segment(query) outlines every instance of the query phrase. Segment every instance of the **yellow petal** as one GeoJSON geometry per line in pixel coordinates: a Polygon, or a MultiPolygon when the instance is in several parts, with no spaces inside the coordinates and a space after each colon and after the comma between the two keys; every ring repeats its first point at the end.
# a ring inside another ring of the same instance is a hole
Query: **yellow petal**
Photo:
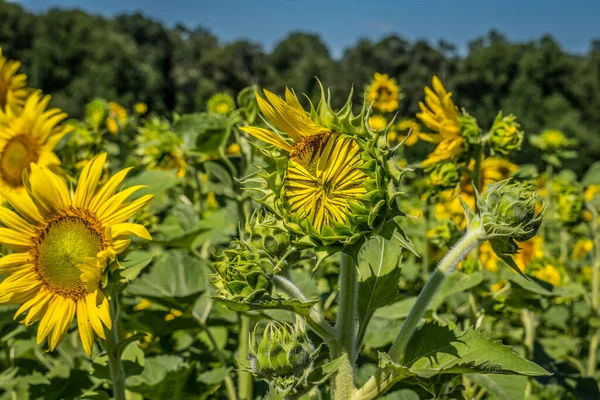
{"type": "Polygon", "coordinates": [[[109,179],[102,187],[92,199],[90,203],[89,207],[91,211],[96,212],[99,206],[105,203],[115,192],[118,187],[122,182],[128,173],[132,168],[127,168],[118,172],[109,179]]]}
{"type": "Polygon", "coordinates": [[[4,207],[0,207],[0,222],[5,225],[5,226],[25,235],[31,237],[35,236],[34,227],[20,216],[14,212],[4,207]]]}
{"type": "Polygon", "coordinates": [[[0,258],[0,274],[9,274],[14,272],[22,268],[28,264],[31,265],[31,255],[27,252],[22,253],[14,253],[6,255],[0,258]]]}
{"type": "Polygon", "coordinates": [[[119,223],[111,226],[111,235],[114,239],[119,236],[129,236],[133,235],[147,240],[152,240],[152,238],[147,230],[143,225],[131,223],[119,223]]]}
{"type": "Polygon", "coordinates": [[[62,178],[46,168],[39,167],[35,164],[31,164],[31,173],[24,173],[24,184],[29,194],[41,213],[51,218],[61,211],[67,209],[71,204],[68,188],[62,178]]]}
{"type": "Polygon", "coordinates": [[[103,171],[104,165],[106,161],[106,153],[102,153],[94,158],[86,165],[81,173],[73,201],[73,206],[78,207],[87,208],[95,193],[103,171]]]}
{"type": "Polygon", "coordinates": [[[92,328],[91,322],[89,316],[87,304],[84,298],[78,300],[77,305],[77,319],[78,329],[83,348],[87,355],[91,357],[92,355],[94,335],[92,328]]]}
{"type": "Polygon", "coordinates": [[[268,143],[286,151],[291,152],[293,147],[286,142],[276,133],[266,129],[256,127],[246,126],[239,129],[249,134],[264,142],[268,143]]]}
{"type": "Polygon", "coordinates": [[[107,225],[118,224],[125,221],[129,219],[133,216],[150,202],[154,196],[152,195],[145,195],[140,198],[133,201],[118,210],[113,210],[115,212],[109,213],[110,210],[103,214],[98,216],[101,220],[103,224],[107,225]]]}

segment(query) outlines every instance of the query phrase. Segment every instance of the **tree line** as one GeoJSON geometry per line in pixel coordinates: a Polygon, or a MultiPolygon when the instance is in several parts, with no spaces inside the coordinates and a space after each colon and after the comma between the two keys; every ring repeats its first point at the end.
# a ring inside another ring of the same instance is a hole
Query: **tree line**
{"type": "MultiPolygon", "coordinates": [[[[332,97],[341,104],[345,99],[351,84],[360,93],[368,84],[374,72],[386,73],[397,80],[405,96],[400,103],[399,115],[412,117],[418,110],[418,103],[423,97],[423,86],[430,84],[432,75],[438,75],[453,94],[455,102],[477,118],[482,126],[489,126],[499,110],[517,115],[526,133],[535,134],[546,128],[559,129],[579,140],[580,157],[567,165],[581,175],[593,161],[600,159],[600,39],[592,41],[588,53],[575,55],[565,52],[550,35],[525,43],[513,43],[496,31],[471,41],[466,55],[459,55],[455,46],[445,41],[434,44],[424,41],[409,41],[393,34],[377,41],[361,39],[338,59],[332,57],[327,46],[319,36],[300,32],[289,34],[268,53],[258,44],[246,40],[224,43],[203,27],[190,28],[179,24],[172,28],[138,13],[106,18],[76,10],[53,9],[39,14],[30,13],[17,4],[0,2],[0,43],[6,56],[20,60],[29,78],[29,84],[53,95],[53,102],[74,117],[82,116],[85,103],[100,96],[129,106],[137,101],[146,101],[150,110],[159,113],[205,111],[207,98],[218,92],[233,94],[252,84],[280,91],[287,85],[314,98],[319,93],[315,76],[332,89],[332,97]]],[[[533,151],[527,142],[517,161],[531,163],[533,151]]]]}

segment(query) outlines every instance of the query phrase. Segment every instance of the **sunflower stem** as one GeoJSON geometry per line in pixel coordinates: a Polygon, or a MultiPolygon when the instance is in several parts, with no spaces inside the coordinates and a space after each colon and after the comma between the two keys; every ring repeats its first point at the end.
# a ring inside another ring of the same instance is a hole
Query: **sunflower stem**
{"type": "Polygon", "coordinates": [[[354,363],[356,356],[357,350],[355,345],[356,341],[356,327],[358,315],[358,306],[357,302],[358,286],[358,272],[353,258],[342,252],[340,266],[339,289],[339,298],[336,328],[340,345],[334,356],[335,357],[343,355],[344,357],[336,375],[335,382],[335,399],[347,399],[351,397],[356,390],[354,382],[354,363]]]}
{"type": "MultiPolygon", "coordinates": [[[[422,290],[394,342],[389,352],[390,358],[395,362],[401,362],[406,346],[431,302],[446,279],[456,268],[457,264],[485,237],[485,232],[482,226],[468,231],[463,237],[445,256],[434,271],[422,290]]],[[[369,400],[378,397],[390,388],[397,380],[392,369],[378,369],[375,375],[369,379],[366,384],[355,393],[353,400],[369,400]]]]}
{"type": "Polygon", "coordinates": [[[110,330],[106,329],[106,337],[105,346],[108,357],[112,383],[113,385],[113,395],[115,400],[126,400],[126,391],[125,386],[126,376],[119,352],[120,333],[119,335],[120,324],[119,320],[120,312],[118,293],[114,293],[110,298],[109,303],[112,323],[112,327],[110,330]]]}
{"type": "MultiPolygon", "coordinates": [[[[238,357],[244,360],[248,359],[249,340],[250,330],[250,317],[241,313],[239,314],[240,320],[239,345],[239,352],[238,357]]],[[[253,378],[251,372],[240,370],[238,373],[238,396],[239,400],[251,400],[253,397],[253,378]]]]}

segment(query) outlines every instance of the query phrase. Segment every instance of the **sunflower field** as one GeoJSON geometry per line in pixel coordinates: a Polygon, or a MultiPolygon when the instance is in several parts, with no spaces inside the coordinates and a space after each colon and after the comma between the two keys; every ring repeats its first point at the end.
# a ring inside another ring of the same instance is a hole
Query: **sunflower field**
{"type": "Polygon", "coordinates": [[[436,75],[429,76],[415,114],[402,114],[403,83],[384,73],[368,74],[368,85],[332,89],[315,77],[316,92],[303,95],[291,85],[284,88],[249,86],[235,94],[214,93],[197,113],[157,113],[141,99],[126,106],[107,97],[79,105],[81,118],[72,118],[52,103],[52,94],[35,88],[21,62],[0,51],[0,399],[229,399],[403,399],[599,399],[600,293],[600,161],[586,166],[582,174],[564,167],[578,157],[578,140],[558,128],[524,133],[518,116],[496,109],[480,123],[436,75]],[[531,163],[513,163],[525,143],[536,150],[531,163]]]}

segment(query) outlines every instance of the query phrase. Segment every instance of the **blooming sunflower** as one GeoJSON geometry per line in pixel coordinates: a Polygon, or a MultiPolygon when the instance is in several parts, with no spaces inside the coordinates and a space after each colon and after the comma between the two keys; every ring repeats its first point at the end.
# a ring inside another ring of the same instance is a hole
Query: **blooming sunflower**
{"type": "Polygon", "coordinates": [[[45,110],[50,100],[50,96],[43,96],[41,91],[36,91],[26,101],[23,109],[19,116],[10,119],[0,128],[0,187],[5,191],[23,192],[23,172],[29,170],[31,164],[34,163],[40,166],[47,166],[60,165],[60,160],[53,151],[56,145],[65,134],[72,128],[59,123],[68,116],[59,109],[45,110]]]}
{"type": "Polygon", "coordinates": [[[373,80],[368,88],[367,93],[368,101],[372,103],[372,107],[383,112],[393,112],[397,110],[399,105],[398,99],[399,101],[400,89],[394,79],[390,78],[388,74],[375,73],[373,80]]]}
{"type": "Polygon", "coordinates": [[[593,241],[589,239],[582,239],[575,241],[577,242],[573,245],[572,256],[572,260],[580,260],[588,253],[593,250],[593,241]]]}
{"type": "Polygon", "coordinates": [[[564,282],[564,278],[559,268],[558,268],[552,264],[545,264],[535,271],[533,274],[537,279],[544,281],[554,286],[561,286],[564,282]]]}
{"type": "Polygon", "coordinates": [[[374,130],[375,131],[381,131],[385,130],[386,126],[387,126],[388,122],[386,118],[380,115],[376,115],[369,117],[369,121],[368,119],[370,129],[374,130]]]}
{"type": "Polygon", "coordinates": [[[26,85],[27,76],[24,74],[16,74],[21,65],[19,61],[7,60],[3,55],[1,46],[0,48],[0,120],[4,119],[5,117],[18,114],[30,93],[30,89],[26,85]]]}
{"type": "Polygon", "coordinates": [[[432,80],[432,85],[433,89],[425,86],[425,103],[418,102],[422,112],[417,113],[417,118],[421,120],[427,127],[433,130],[436,134],[422,134],[421,138],[425,140],[438,143],[436,148],[422,164],[428,166],[437,162],[452,159],[463,151],[464,147],[464,140],[461,133],[458,108],[451,99],[452,93],[447,92],[439,78],[435,75],[432,80]]]}
{"type": "Polygon", "coordinates": [[[146,195],[128,203],[126,198],[144,186],[134,186],[117,193],[116,189],[121,184],[129,169],[123,170],[113,176],[102,186],[97,188],[106,159],[106,153],[93,158],[83,170],[74,194],[70,192],[64,181],[47,168],[32,164],[30,173],[24,174],[26,192],[19,195],[0,187],[0,191],[14,210],[0,206],[0,221],[5,227],[0,228],[0,243],[14,251],[0,259],[0,274],[10,275],[0,283],[0,304],[21,304],[14,317],[25,314],[24,323],[28,325],[40,320],[37,336],[38,345],[46,339],[51,351],[62,341],[75,315],[84,350],[90,356],[92,352],[94,333],[105,339],[104,327],[111,329],[111,321],[107,300],[100,288],[100,280],[108,262],[127,248],[130,242],[125,236],[137,236],[151,241],[150,233],[141,225],[125,222],[151,201],[152,195],[146,195]]]}
{"type": "MultiPolygon", "coordinates": [[[[280,213],[290,229],[298,233],[304,233],[325,243],[342,242],[348,243],[357,239],[361,232],[372,228],[384,205],[392,202],[391,197],[386,197],[386,187],[390,177],[386,151],[376,147],[377,140],[386,132],[373,132],[368,129],[364,106],[361,115],[353,116],[350,99],[338,114],[333,113],[322,90],[321,101],[316,109],[312,105],[310,115],[303,109],[296,96],[291,90],[286,89],[285,100],[265,89],[266,100],[257,94],[258,104],[267,121],[273,125],[273,130],[250,126],[240,128],[245,132],[280,149],[280,155],[273,156],[277,170],[275,174],[265,171],[262,176],[269,184],[270,190],[265,192],[264,204],[276,213],[280,213]]],[[[399,180],[399,171],[396,175],[399,180]]]]}

